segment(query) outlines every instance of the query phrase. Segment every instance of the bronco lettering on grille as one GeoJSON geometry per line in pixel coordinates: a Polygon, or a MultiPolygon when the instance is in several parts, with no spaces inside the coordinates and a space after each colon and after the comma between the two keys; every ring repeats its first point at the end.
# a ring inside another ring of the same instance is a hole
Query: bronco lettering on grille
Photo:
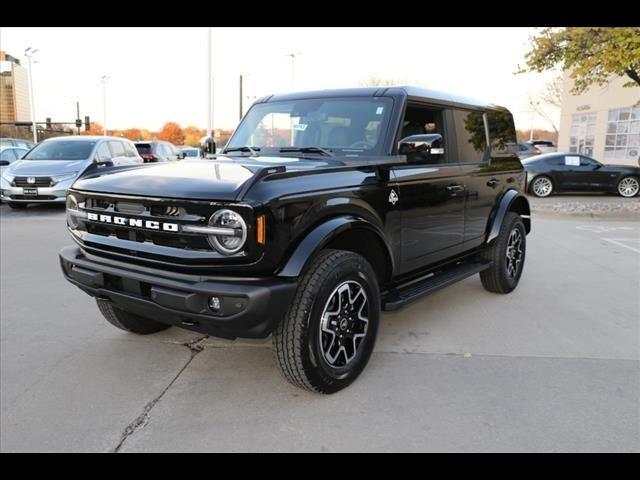
{"type": "Polygon", "coordinates": [[[179,225],[176,223],[169,223],[150,220],[145,220],[134,218],[115,216],[103,214],[99,214],[87,212],[87,220],[103,223],[142,228],[146,228],[152,230],[159,230],[171,232],[179,232],[179,225]]]}

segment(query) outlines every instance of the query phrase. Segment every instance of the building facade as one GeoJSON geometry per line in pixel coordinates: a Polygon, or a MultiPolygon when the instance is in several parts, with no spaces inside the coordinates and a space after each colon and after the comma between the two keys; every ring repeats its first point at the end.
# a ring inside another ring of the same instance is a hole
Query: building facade
{"type": "Polygon", "coordinates": [[[618,77],[605,86],[593,86],[581,95],[574,95],[569,92],[573,87],[573,81],[566,71],[564,75],[561,115],[558,144],[558,151],[582,153],[606,164],[617,164],[638,165],[640,150],[640,87],[622,87],[629,81],[629,77],[618,77]]]}
{"type": "Polygon", "coordinates": [[[30,121],[31,119],[28,85],[28,76],[27,69],[21,65],[18,59],[0,50],[0,121],[4,122],[25,121],[30,121]]]}

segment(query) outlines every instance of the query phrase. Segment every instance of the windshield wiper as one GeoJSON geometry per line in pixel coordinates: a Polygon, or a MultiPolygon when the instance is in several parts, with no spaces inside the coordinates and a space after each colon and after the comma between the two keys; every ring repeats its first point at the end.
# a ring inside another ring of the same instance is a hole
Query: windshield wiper
{"type": "Polygon", "coordinates": [[[258,153],[260,151],[260,147],[242,146],[244,147],[239,147],[227,148],[223,150],[223,153],[234,152],[234,151],[249,152],[253,155],[257,155],[257,151],[258,153]]]}
{"type": "Polygon", "coordinates": [[[335,155],[329,150],[321,147],[311,146],[306,147],[288,147],[280,148],[279,152],[282,153],[294,152],[309,153],[317,153],[333,157],[335,155]]]}

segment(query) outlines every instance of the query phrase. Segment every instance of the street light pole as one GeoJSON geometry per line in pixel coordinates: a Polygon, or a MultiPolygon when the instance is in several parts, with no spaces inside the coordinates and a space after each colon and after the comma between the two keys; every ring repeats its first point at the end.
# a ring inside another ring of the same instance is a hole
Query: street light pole
{"type": "Polygon", "coordinates": [[[285,55],[290,57],[291,59],[291,73],[290,71],[291,79],[291,89],[293,90],[295,86],[295,58],[303,53],[299,52],[295,52],[297,53],[292,53],[285,55]]]}
{"type": "Polygon", "coordinates": [[[212,104],[213,100],[212,83],[212,28],[208,26],[207,58],[207,130],[207,136],[213,137],[213,113],[212,115],[213,108],[212,104]]]}
{"type": "Polygon", "coordinates": [[[103,135],[106,136],[107,134],[107,121],[106,98],[106,82],[111,78],[105,75],[104,75],[101,77],[101,81],[103,85],[103,135]]]}
{"type": "Polygon", "coordinates": [[[32,64],[32,56],[39,50],[37,49],[34,50],[30,47],[25,50],[25,55],[28,59],[29,90],[31,109],[31,115],[34,144],[38,142],[37,135],[37,130],[35,112],[35,108],[33,87],[32,64]]]}

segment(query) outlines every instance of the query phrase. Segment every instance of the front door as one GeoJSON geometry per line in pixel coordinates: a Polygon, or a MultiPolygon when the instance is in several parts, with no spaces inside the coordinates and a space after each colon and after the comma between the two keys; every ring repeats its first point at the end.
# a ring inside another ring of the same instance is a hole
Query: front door
{"type": "Polygon", "coordinates": [[[449,145],[447,124],[451,123],[449,111],[428,106],[408,104],[400,139],[415,134],[440,133],[443,137],[445,154],[439,157],[436,163],[415,163],[394,168],[393,172],[398,186],[399,204],[402,212],[401,229],[401,273],[407,273],[459,253],[464,239],[464,207],[465,201],[463,172],[460,166],[447,163],[449,145]]]}

